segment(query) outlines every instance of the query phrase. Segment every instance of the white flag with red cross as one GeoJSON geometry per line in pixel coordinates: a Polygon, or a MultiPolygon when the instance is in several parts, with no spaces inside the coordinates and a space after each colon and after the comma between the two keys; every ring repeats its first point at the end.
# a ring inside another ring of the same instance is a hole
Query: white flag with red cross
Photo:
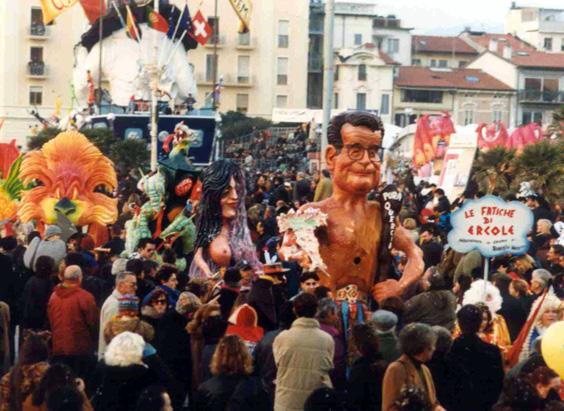
{"type": "Polygon", "coordinates": [[[202,46],[206,44],[212,37],[213,33],[213,29],[212,28],[206,19],[202,14],[199,9],[195,15],[192,20],[193,26],[193,33],[194,37],[202,46]]]}

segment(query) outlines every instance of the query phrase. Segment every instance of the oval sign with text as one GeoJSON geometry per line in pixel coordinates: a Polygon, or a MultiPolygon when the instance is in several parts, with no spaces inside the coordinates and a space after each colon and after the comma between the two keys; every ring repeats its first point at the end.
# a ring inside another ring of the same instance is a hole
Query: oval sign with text
{"type": "Polygon", "coordinates": [[[477,249],[484,257],[493,257],[506,254],[518,255],[526,253],[529,247],[527,235],[532,228],[534,219],[532,211],[525,205],[516,201],[507,202],[498,197],[489,195],[477,200],[470,200],[465,202],[462,207],[451,215],[452,230],[448,233],[448,243],[457,252],[465,253],[477,249]]]}

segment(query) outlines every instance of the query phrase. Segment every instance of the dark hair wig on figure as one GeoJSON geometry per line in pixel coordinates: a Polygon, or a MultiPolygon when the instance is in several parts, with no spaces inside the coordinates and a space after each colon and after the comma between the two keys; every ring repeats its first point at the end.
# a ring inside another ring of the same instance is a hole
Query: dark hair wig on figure
{"type": "Polygon", "coordinates": [[[335,116],[331,120],[328,129],[328,142],[336,148],[340,150],[343,146],[343,143],[341,135],[341,129],[343,125],[348,123],[356,127],[365,127],[373,131],[381,131],[381,137],[384,138],[384,126],[382,120],[377,116],[371,113],[362,111],[352,111],[350,112],[345,112],[335,116]]]}
{"type": "MultiPolygon", "coordinates": [[[[238,199],[237,210],[237,216],[230,222],[229,233],[229,242],[233,258],[237,261],[244,259],[248,261],[256,271],[260,267],[250,235],[247,223],[247,215],[245,207],[246,188],[244,175],[240,167],[231,160],[222,159],[216,161],[204,170],[202,174],[202,196],[199,204],[196,225],[197,238],[195,244],[196,249],[200,247],[206,250],[209,245],[220,233],[223,226],[221,201],[222,197],[229,186],[232,177],[235,182],[238,199]]],[[[202,276],[192,272],[197,268],[193,263],[190,270],[190,278],[202,276]]],[[[217,267],[212,267],[211,261],[207,261],[213,271],[217,267]]]]}

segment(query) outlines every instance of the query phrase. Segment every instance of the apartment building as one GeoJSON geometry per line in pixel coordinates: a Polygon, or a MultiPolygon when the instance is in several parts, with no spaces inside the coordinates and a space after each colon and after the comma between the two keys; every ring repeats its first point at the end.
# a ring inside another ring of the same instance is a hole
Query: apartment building
{"type": "MultiPolygon", "coordinates": [[[[233,111],[240,111],[250,116],[271,117],[273,108],[302,108],[306,106],[308,42],[309,0],[296,0],[289,2],[270,0],[253,2],[250,32],[243,34],[238,33],[239,20],[228,1],[218,2],[217,17],[214,13],[214,2],[201,2],[197,5],[213,27],[217,27],[216,36],[203,47],[189,51],[190,60],[194,66],[195,76],[198,88],[197,105],[209,104],[209,96],[214,87],[214,65],[217,65],[218,77],[224,79],[219,108],[220,112],[233,111]]],[[[197,6],[189,2],[192,14],[196,14],[197,6]]],[[[174,3],[181,7],[186,3],[182,0],[175,0],[174,3]]]]}
{"type": "Polygon", "coordinates": [[[480,47],[481,55],[469,64],[469,68],[480,69],[517,91],[515,104],[512,111],[510,125],[514,127],[523,124],[534,122],[545,124],[552,121],[552,112],[560,105],[564,103],[564,53],[550,53],[537,50],[529,44],[516,37],[509,34],[474,34],[465,35],[466,41],[480,47]]]}
{"type": "Polygon", "coordinates": [[[0,141],[9,141],[14,138],[21,147],[26,145],[26,136],[30,135],[30,127],[37,124],[37,120],[29,113],[34,108],[42,116],[47,118],[54,114],[57,98],[62,104],[62,114],[66,113],[71,105],[71,83],[74,58],[73,49],[87,25],[87,21],[81,8],[76,6],[61,15],[53,25],[45,26],[39,2],[35,0],[20,0],[16,2],[0,1],[0,25],[2,32],[0,39],[0,119],[4,119],[4,125],[0,130],[0,141]]]}
{"type": "Polygon", "coordinates": [[[518,37],[530,44],[538,50],[553,53],[557,53],[564,52],[564,9],[559,9],[532,7],[518,7],[514,1],[506,17],[505,28],[505,32],[518,37]]]}

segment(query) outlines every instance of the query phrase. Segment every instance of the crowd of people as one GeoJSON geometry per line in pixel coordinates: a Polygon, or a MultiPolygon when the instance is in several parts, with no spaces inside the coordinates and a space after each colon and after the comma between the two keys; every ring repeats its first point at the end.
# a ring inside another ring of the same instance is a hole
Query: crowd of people
{"type": "MultiPolygon", "coordinates": [[[[11,232],[4,228],[0,244],[0,334],[3,376],[0,382],[0,411],[49,411],[266,410],[287,411],[308,410],[463,411],[564,410],[559,374],[547,366],[539,347],[546,329],[564,318],[564,216],[560,204],[549,204],[534,192],[520,199],[531,208],[535,221],[528,255],[495,257],[484,280],[484,259],[476,250],[462,255],[448,246],[451,213],[466,201],[483,195],[471,186],[452,204],[440,187],[423,182],[416,185],[411,174],[396,181],[404,196],[399,221],[422,250],[425,274],[400,297],[389,297],[360,307],[351,323],[350,311],[358,306],[335,299],[334,290],[320,284],[319,273],[303,270],[297,262],[271,263],[283,241],[275,217],[313,201],[321,201],[332,195],[332,180],[327,169],[313,175],[289,167],[274,171],[257,170],[252,160],[242,159],[247,172],[247,222],[256,252],[265,270],[256,273],[251,262],[241,259],[205,278],[190,278],[184,258],[190,261],[193,255],[180,255],[169,244],[148,238],[139,240],[136,253],[125,257],[123,219],[111,227],[111,240],[98,248],[89,234],[77,233],[64,241],[61,227],[48,225],[42,234],[23,225],[11,232]]],[[[407,263],[407,255],[393,249],[389,278],[401,278],[407,263]]],[[[136,185],[121,184],[120,206],[128,207],[136,185]]]]}
{"type": "Polygon", "coordinates": [[[307,153],[316,153],[319,149],[315,140],[310,139],[310,124],[303,124],[291,131],[286,130],[278,135],[274,135],[268,130],[259,131],[255,130],[248,136],[249,142],[242,141],[237,143],[233,142],[226,148],[225,156],[242,162],[247,170],[275,171],[281,169],[293,169],[302,171],[308,169],[308,162],[307,153]]]}

